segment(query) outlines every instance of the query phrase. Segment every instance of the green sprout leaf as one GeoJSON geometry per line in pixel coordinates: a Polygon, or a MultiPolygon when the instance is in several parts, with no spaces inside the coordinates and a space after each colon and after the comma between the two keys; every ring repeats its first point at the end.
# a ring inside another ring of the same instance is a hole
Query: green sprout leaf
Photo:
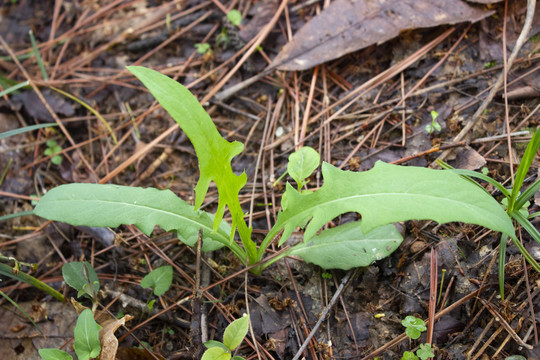
{"type": "Polygon", "coordinates": [[[214,222],[214,231],[218,230],[227,205],[232,217],[232,223],[231,242],[237,227],[243,244],[251,261],[257,259],[257,251],[256,246],[251,240],[251,230],[247,226],[243,218],[244,214],[239,201],[239,191],[246,184],[247,178],[246,174],[237,175],[232,171],[231,160],[243,151],[243,144],[235,141],[231,143],[221,136],[212,120],[198,101],[185,87],[172,79],[156,71],[142,67],[131,66],[127,67],[150,91],[158,101],[180,126],[193,144],[199,161],[200,177],[195,189],[195,208],[199,208],[203,202],[211,181],[215,181],[219,196],[217,209],[214,222]]]}
{"type": "Polygon", "coordinates": [[[64,158],[60,155],[56,155],[51,158],[51,163],[53,163],[55,165],[60,165],[62,163],[63,159],[64,158]]]}
{"type": "Polygon", "coordinates": [[[155,269],[145,276],[141,281],[141,287],[146,288],[152,287],[153,291],[156,296],[160,296],[164,294],[170,287],[172,283],[173,277],[173,269],[171,265],[166,265],[155,269]]]}
{"type": "Polygon", "coordinates": [[[242,15],[239,10],[233,9],[227,13],[227,18],[233,25],[238,26],[241,24],[242,20],[242,15]]]}
{"type": "Polygon", "coordinates": [[[71,360],[73,359],[71,355],[61,350],[57,349],[39,349],[39,354],[43,360],[71,360]]]}
{"type": "Polygon", "coordinates": [[[213,347],[207,350],[204,353],[201,360],[227,360],[231,359],[231,354],[227,350],[220,347],[213,347]]]}
{"type": "Polygon", "coordinates": [[[304,236],[305,241],[310,240],[322,226],[339,215],[348,212],[359,212],[362,216],[361,228],[366,234],[374,228],[391,223],[410,220],[432,220],[442,223],[458,221],[480,225],[515,237],[513,224],[509,217],[490,195],[471,182],[450,171],[429,169],[417,167],[405,167],[388,164],[378,161],[372,170],[361,172],[342,171],[331,165],[323,162],[322,169],[325,184],[318,190],[311,193],[299,193],[287,183],[287,207],[279,213],[277,221],[265,239],[262,246],[273,239],[280,230],[284,230],[279,245],[285,242],[297,226],[305,227],[309,220],[304,236]]]}
{"type": "Polygon", "coordinates": [[[230,350],[234,350],[240,345],[247,333],[249,328],[249,315],[245,314],[243,317],[236,320],[229,324],[225,330],[223,337],[223,345],[230,350]]]}
{"type": "Polygon", "coordinates": [[[434,351],[430,344],[422,344],[421,343],[420,348],[416,353],[418,357],[422,360],[426,360],[435,356],[434,351]]]}
{"type": "Polygon", "coordinates": [[[401,359],[402,360],[418,360],[418,358],[413,352],[405,351],[401,359]]]}
{"type": "Polygon", "coordinates": [[[402,321],[402,325],[407,328],[406,329],[406,334],[412,339],[418,339],[423,331],[426,331],[426,326],[424,321],[413,316],[408,316],[403,320],[402,321]]]}
{"type": "Polygon", "coordinates": [[[92,311],[89,309],[85,309],[80,314],[74,330],[74,348],[79,360],[86,360],[97,357],[101,353],[101,348],[99,338],[99,325],[95,322],[92,311]]]}
{"type": "Polygon", "coordinates": [[[205,42],[206,43],[196,43],[195,46],[196,49],[199,54],[203,54],[207,53],[210,49],[210,44],[205,42]]]}
{"type": "Polygon", "coordinates": [[[62,272],[64,280],[67,284],[79,292],[77,297],[79,297],[85,294],[90,298],[94,298],[100,287],[99,280],[95,271],[89,262],[83,261],[85,262],[71,262],[67,263],[62,266],[62,272]]]}
{"type": "Polygon", "coordinates": [[[319,166],[320,161],[320,157],[318,153],[313,148],[309,147],[302,147],[297,151],[293,153],[289,156],[287,170],[289,174],[296,182],[298,186],[298,189],[301,189],[305,184],[304,180],[311,175],[314,170],[319,166]]]}

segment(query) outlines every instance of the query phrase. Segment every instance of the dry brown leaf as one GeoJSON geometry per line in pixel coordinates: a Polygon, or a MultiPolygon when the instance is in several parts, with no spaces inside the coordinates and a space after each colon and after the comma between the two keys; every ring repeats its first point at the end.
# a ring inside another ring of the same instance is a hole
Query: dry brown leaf
{"type": "Polygon", "coordinates": [[[337,0],[318,15],[313,18],[296,33],[291,41],[285,45],[270,66],[283,70],[304,70],[374,44],[379,44],[395,37],[403,30],[432,27],[444,24],[452,24],[469,21],[475,22],[484,18],[493,13],[470,5],[460,0],[337,0]]]}
{"type": "Polygon", "coordinates": [[[101,324],[102,328],[99,332],[99,339],[102,347],[101,352],[98,359],[103,360],[115,360],[118,347],[118,340],[114,334],[117,329],[121,326],[125,324],[125,322],[130,320],[134,317],[130,315],[126,315],[120,319],[111,319],[101,324]]]}

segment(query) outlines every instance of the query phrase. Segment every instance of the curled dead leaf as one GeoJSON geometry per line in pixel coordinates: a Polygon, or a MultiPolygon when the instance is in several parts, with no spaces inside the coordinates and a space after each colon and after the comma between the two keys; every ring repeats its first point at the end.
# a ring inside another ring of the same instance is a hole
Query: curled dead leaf
{"type": "Polygon", "coordinates": [[[115,360],[117,352],[118,346],[118,340],[114,334],[117,329],[121,326],[125,324],[125,322],[130,320],[134,317],[130,315],[126,315],[120,319],[112,319],[108,320],[101,324],[102,328],[99,332],[99,338],[102,348],[99,358],[101,360],[115,360]]]}

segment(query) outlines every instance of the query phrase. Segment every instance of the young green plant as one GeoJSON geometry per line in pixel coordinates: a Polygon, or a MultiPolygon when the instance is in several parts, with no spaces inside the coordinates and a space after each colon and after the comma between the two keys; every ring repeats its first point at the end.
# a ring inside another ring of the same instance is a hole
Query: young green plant
{"type": "MultiPolygon", "coordinates": [[[[87,261],[81,262],[73,262],[64,264],[62,268],[62,272],[64,280],[69,286],[78,291],[78,297],[84,296],[91,299],[93,306],[92,310],[88,309],[84,309],[79,315],[74,331],[74,348],[79,360],[86,360],[97,357],[101,351],[101,345],[99,339],[99,332],[101,328],[94,319],[94,312],[98,304],[98,299],[97,297],[100,286],[99,280],[93,267],[87,261]]],[[[40,349],[39,354],[45,360],[61,360],[59,359],[71,360],[72,356],[66,352],[58,349],[40,349]]]]}
{"type": "Polygon", "coordinates": [[[200,177],[195,188],[195,199],[193,207],[168,190],[147,189],[115,185],[81,184],[62,185],[47,192],[41,199],[34,211],[39,216],[76,225],[117,227],[122,224],[133,224],[149,236],[157,224],[167,231],[175,231],[179,239],[190,247],[196,243],[199,230],[203,233],[203,252],[226,246],[246,265],[258,265],[251,270],[257,273],[285,256],[294,255],[325,268],[347,269],[368,265],[389,255],[401,244],[402,236],[391,223],[412,220],[433,220],[439,223],[458,221],[480,225],[515,238],[513,225],[507,214],[491,196],[471,182],[450,171],[392,165],[378,161],[370,171],[358,172],[343,171],[323,161],[321,168],[324,184],[317,191],[300,191],[306,179],[313,170],[314,161],[308,166],[304,153],[314,153],[313,149],[291,154],[291,164],[288,168],[298,185],[297,190],[288,183],[282,201],[282,210],[278,215],[277,221],[259,245],[251,238],[252,229],[247,226],[238,195],[248,179],[245,173],[237,174],[233,171],[231,161],[243,151],[243,144],[223,138],[206,112],[196,99],[185,87],[166,76],[144,67],[127,67],[142,82],[179,125],[193,144],[199,163],[200,177]],[[288,249],[269,261],[264,260],[266,249],[276,239],[280,238],[277,245],[282,246],[297,227],[305,228],[304,241],[288,249]],[[317,233],[327,223],[346,212],[360,212],[363,220],[349,223],[317,233]],[[200,210],[211,182],[216,184],[218,195],[216,214],[200,210]],[[230,224],[222,220],[227,208],[232,220],[230,224]],[[239,236],[240,244],[235,239],[236,232],[239,236]]]}
{"type": "Polygon", "coordinates": [[[232,351],[236,349],[241,344],[249,329],[249,315],[244,314],[244,316],[235,320],[226,327],[223,337],[223,342],[212,340],[205,342],[204,344],[207,349],[204,353],[201,360],[246,360],[240,356],[233,356],[232,351]]]}
{"type": "MultiPolygon", "coordinates": [[[[140,284],[142,288],[152,288],[152,291],[155,296],[159,296],[163,295],[167,291],[168,291],[172,283],[173,277],[173,268],[169,265],[159,267],[153,270],[148,274],[141,280],[140,284]]],[[[155,300],[150,300],[149,296],[147,304],[148,313],[151,313],[153,305],[155,302],[155,300]]]]}
{"type": "Polygon", "coordinates": [[[425,129],[428,134],[430,134],[436,131],[440,132],[441,130],[441,126],[438,122],[437,119],[439,115],[436,111],[431,111],[430,116],[431,114],[432,120],[432,121],[430,124],[426,125],[425,129]]]}
{"type": "MultiPolygon", "coordinates": [[[[402,321],[402,325],[406,328],[406,335],[411,339],[415,340],[420,337],[421,333],[427,330],[425,323],[422,319],[417,318],[413,316],[408,316],[402,321]]],[[[405,351],[401,359],[402,360],[426,360],[430,358],[434,357],[433,349],[430,344],[426,343],[427,344],[420,344],[419,348],[416,353],[409,351],[405,351]]]]}

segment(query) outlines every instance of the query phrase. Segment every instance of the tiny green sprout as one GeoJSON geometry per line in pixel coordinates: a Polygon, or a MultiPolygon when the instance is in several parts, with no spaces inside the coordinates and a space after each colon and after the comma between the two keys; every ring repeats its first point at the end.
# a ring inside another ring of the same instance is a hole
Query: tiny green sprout
{"type": "Polygon", "coordinates": [[[406,334],[412,339],[418,339],[423,331],[426,331],[426,326],[423,320],[415,317],[413,316],[407,316],[403,321],[402,319],[402,324],[406,329],[406,334]]]}
{"type": "Polygon", "coordinates": [[[94,307],[97,307],[97,295],[100,288],[99,278],[90,263],[85,261],[83,262],[73,262],[67,263],[62,266],[62,274],[65,282],[71,287],[78,291],[78,297],[85,296],[92,300],[94,307]]]}
{"type": "Polygon", "coordinates": [[[431,346],[431,345],[427,343],[425,344],[421,344],[419,349],[416,352],[417,356],[422,360],[426,360],[434,357],[434,350],[431,346]]]}
{"type": "Polygon", "coordinates": [[[497,65],[497,61],[496,60],[492,60],[490,61],[485,63],[484,66],[485,69],[489,69],[495,67],[497,65]]]}
{"type": "Polygon", "coordinates": [[[59,165],[62,163],[63,159],[62,155],[59,154],[62,152],[62,148],[59,146],[55,140],[49,140],[46,142],[47,148],[44,152],[44,155],[48,156],[52,156],[51,160],[49,161],[55,165],[59,165]]]}
{"type": "Polygon", "coordinates": [[[166,15],[166,27],[169,32],[171,29],[171,15],[172,14],[168,13],[166,15]]]}
{"type": "Polygon", "coordinates": [[[327,279],[332,279],[332,274],[328,272],[323,272],[322,274],[322,278],[327,279]]]}
{"type": "Polygon", "coordinates": [[[481,170],[481,172],[482,174],[487,176],[489,173],[489,169],[487,167],[483,167],[481,170]]]}
{"type": "Polygon", "coordinates": [[[230,38],[227,31],[227,28],[223,27],[220,33],[216,37],[215,43],[216,47],[220,47],[225,48],[229,45],[230,41],[230,38]]]}
{"type": "Polygon", "coordinates": [[[441,131],[441,127],[437,120],[436,120],[439,115],[436,111],[431,111],[432,122],[425,127],[426,132],[429,134],[433,133],[435,131],[441,131]]]}
{"type": "Polygon", "coordinates": [[[241,24],[242,20],[242,15],[239,10],[233,9],[227,14],[227,18],[233,25],[238,26],[241,24]]]}
{"type": "Polygon", "coordinates": [[[204,55],[210,51],[211,51],[210,46],[210,44],[205,42],[206,43],[196,43],[195,46],[197,53],[204,55]]]}
{"type": "Polygon", "coordinates": [[[419,359],[414,353],[409,351],[405,351],[401,359],[402,360],[417,360],[419,359]]]}

